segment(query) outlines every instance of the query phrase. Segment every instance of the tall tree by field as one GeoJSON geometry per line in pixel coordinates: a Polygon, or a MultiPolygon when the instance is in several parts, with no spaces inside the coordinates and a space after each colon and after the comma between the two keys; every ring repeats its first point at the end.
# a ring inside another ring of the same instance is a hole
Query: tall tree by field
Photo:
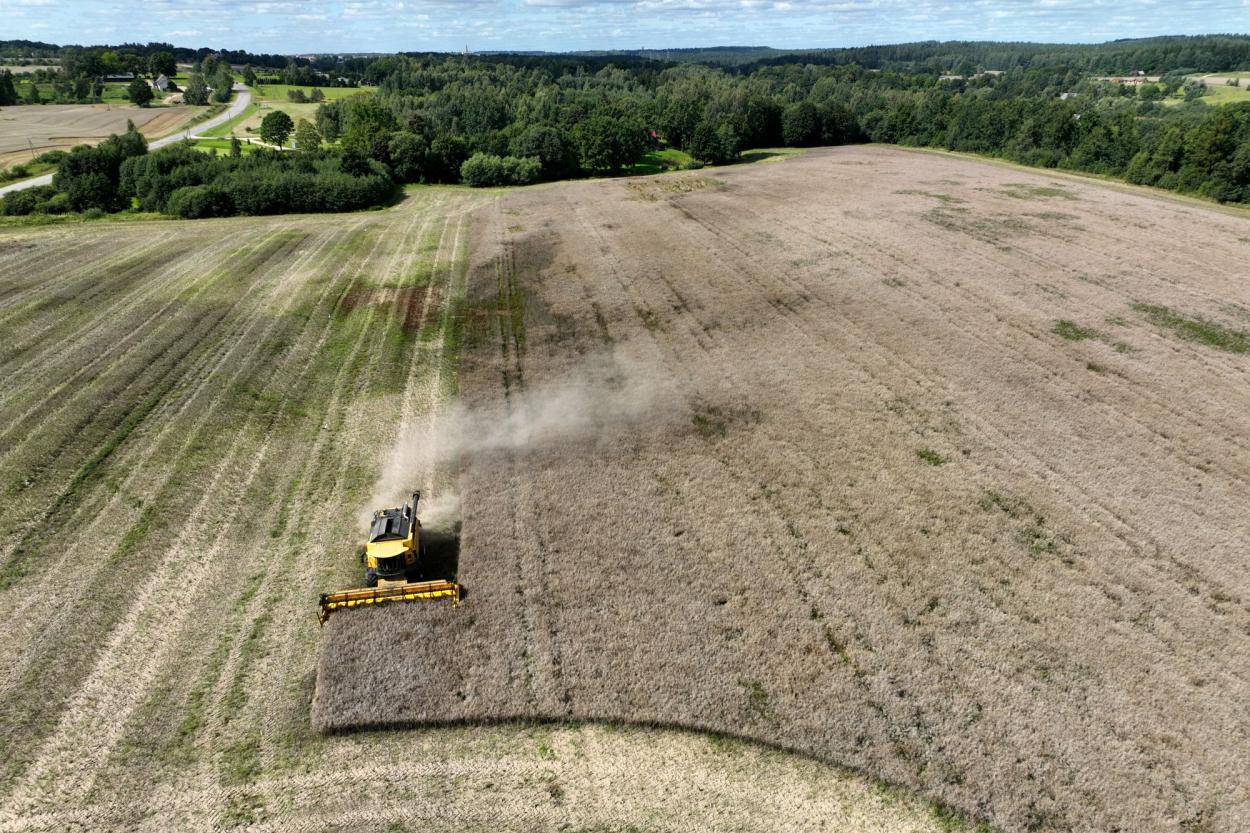
{"type": "Polygon", "coordinates": [[[705,120],[695,130],[689,145],[689,152],[697,160],[711,164],[726,164],[737,158],[741,150],[741,142],[733,128],[727,122],[716,126],[705,120]]]}
{"type": "Polygon", "coordinates": [[[37,105],[42,104],[42,97],[36,84],[32,81],[26,84],[23,96],[23,103],[29,105],[37,105]]]}
{"type": "Polygon", "coordinates": [[[786,108],[782,116],[782,135],[786,146],[802,147],[815,145],[820,139],[820,128],[818,112],[813,104],[807,101],[803,101],[786,108]]]}
{"type": "Polygon", "coordinates": [[[616,116],[600,114],[580,123],[574,129],[573,134],[578,147],[582,167],[593,172],[614,172],[640,159],[645,150],[643,135],[644,127],[641,122],[630,116],[616,116]]]}
{"type": "Polygon", "coordinates": [[[393,134],[388,147],[388,151],[391,159],[391,167],[397,180],[402,183],[413,183],[420,182],[424,176],[427,165],[428,145],[422,136],[406,131],[393,134]]]}
{"type": "Polygon", "coordinates": [[[148,72],[154,77],[163,74],[171,78],[177,73],[177,67],[175,58],[170,52],[158,52],[149,56],[147,62],[148,72]]]}
{"type": "Polygon", "coordinates": [[[201,74],[197,73],[192,73],[189,77],[183,96],[184,103],[191,105],[198,106],[207,105],[209,102],[209,93],[208,86],[201,74]]]}
{"type": "Polygon", "coordinates": [[[288,114],[278,109],[265,116],[262,120],[260,132],[262,140],[268,143],[283,146],[294,129],[294,124],[288,114]]]}
{"type": "Polygon", "coordinates": [[[685,150],[693,136],[702,118],[704,107],[701,101],[689,98],[681,98],[670,102],[665,109],[660,125],[669,144],[677,148],[685,150]]]}
{"type": "Polygon", "coordinates": [[[371,158],[384,163],[389,163],[388,147],[391,135],[399,130],[400,125],[392,110],[385,106],[373,95],[357,95],[338,101],[338,108],[342,113],[343,130],[340,139],[343,147],[356,150],[371,158]]]}
{"type": "Polygon", "coordinates": [[[0,106],[10,106],[18,103],[18,97],[14,83],[12,74],[10,70],[6,69],[0,72],[0,106]]]}
{"type": "Polygon", "coordinates": [[[250,87],[255,86],[256,80],[256,75],[250,64],[243,66],[242,75],[244,84],[250,87]]]}
{"type": "Polygon", "coordinates": [[[225,103],[231,100],[232,91],[234,80],[229,65],[224,62],[220,62],[217,68],[214,77],[214,88],[212,96],[213,101],[220,103],[225,103]]]}
{"type": "Polygon", "coordinates": [[[296,143],[301,150],[313,150],[319,148],[321,144],[322,138],[316,128],[309,120],[300,118],[295,126],[293,136],[296,143]]]}
{"type": "Polygon", "coordinates": [[[130,102],[142,108],[148,108],[154,96],[151,88],[143,78],[136,78],[127,86],[127,96],[130,102]]]}

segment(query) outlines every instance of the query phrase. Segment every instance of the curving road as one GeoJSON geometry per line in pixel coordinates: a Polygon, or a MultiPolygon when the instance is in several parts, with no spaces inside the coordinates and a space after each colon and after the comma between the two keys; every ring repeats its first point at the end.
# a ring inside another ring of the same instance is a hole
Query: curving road
{"type": "MultiPolygon", "coordinates": [[[[223,123],[241,114],[251,101],[251,93],[244,84],[236,83],[233,88],[238,94],[229,108],[221,114],[203,123],[199,124],[175,134],[151,141],[148,146],[151,151],[181,140],[190,138],[199,133],[223,123]]],[[[50,173],[0,188],[0,197],[7,193],[41,185],[51,185],[54,174],[50,173]]]]}

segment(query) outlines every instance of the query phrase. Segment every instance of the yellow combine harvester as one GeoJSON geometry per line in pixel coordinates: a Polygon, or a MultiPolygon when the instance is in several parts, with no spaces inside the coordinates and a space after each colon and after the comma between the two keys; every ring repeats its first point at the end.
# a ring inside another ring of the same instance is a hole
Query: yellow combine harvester
{"type": "Polygon", "coordinates": [[[322,625],[338,609],[396,601],[424,599],[450,598],[454,608],[460,600],[460,585],[444,580],[411,582],[409,577],[420,569],[422,550],[419,533],[421,525],[415,513],[421,493],[414,491],[411,504],[375,512],[370,527],[368,540],[361,559],[365,566],[365,588],[321,594],[319,620],[322,625]]]}

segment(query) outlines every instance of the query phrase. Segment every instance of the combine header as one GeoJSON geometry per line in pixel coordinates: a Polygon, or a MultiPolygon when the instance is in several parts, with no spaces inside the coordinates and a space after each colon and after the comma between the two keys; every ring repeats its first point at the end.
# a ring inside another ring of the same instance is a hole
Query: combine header
{"type": "Polygon", "coordinates": [[[419,538],[420,523],[415,514],[420,494],[414,491],[411,504],[375,512],[370,526],[369,537],[361,560],[365,567],[365,588],[321,594],[319,620],[322,625],[335,610],[398,601],[445,598],[451,599],[453,608],[459,605],[461,587],[456,583],[443,580],[409,582],[410,574],[419,571],[424,551],[419,538]]]}

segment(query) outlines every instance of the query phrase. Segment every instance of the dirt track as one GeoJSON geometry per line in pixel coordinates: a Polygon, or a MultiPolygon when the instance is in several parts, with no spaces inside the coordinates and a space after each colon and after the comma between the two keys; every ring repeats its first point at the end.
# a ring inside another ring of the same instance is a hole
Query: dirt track
{"type": "MultiPolygon", "coordinates": [[[[456,361],[471,212],[494,195],[429,187],[391,210],[350,215],[152,223],[96,223],[0,231],[0,611],[0,830],[209,830],[251,824],[261,830],[546,829],[558,823],[680,831],[721,828],[727,820],[758,830],[789,830],[795,818],[842,821],[879,831],[940,830],[926,805],[812,761],[702,736],[595,727],[463,729],[323,737],[308,722],[318,644],[316,593],[360,581],[354,551],[398,427],[418,423],[457,387],[456,361]]],[[[425,469],[405,479],[434,499],[447,484],[425,469]]]]}
{"type": "Polygon", "coordinates": [[[404,606],[330,620],[313,715],[322,728],[528,717],[627,720],[713,729],[781,743],[908,785],[1012,830],[1242,831],[1250,827],[1250,790],[1242,764],[1250,755],[1250,620],[1245,513],[1249,459],[1247,218],[1141,192],[960,159],[877,148],[837,148],[783,163],[644,181],[591,183],[514,194],[482,210],[474,224],[464,399],[471,410],[539,442],[467,446],[461,483],[466,518],[458,573],[471,594],[459,612],[404,606]],[[562,435],[577,413],[552,420],[550,400],[592,408],[593,431],[562,435]],[[646,389],[657,392],[639,412],[619,417],[646,389]]]}

